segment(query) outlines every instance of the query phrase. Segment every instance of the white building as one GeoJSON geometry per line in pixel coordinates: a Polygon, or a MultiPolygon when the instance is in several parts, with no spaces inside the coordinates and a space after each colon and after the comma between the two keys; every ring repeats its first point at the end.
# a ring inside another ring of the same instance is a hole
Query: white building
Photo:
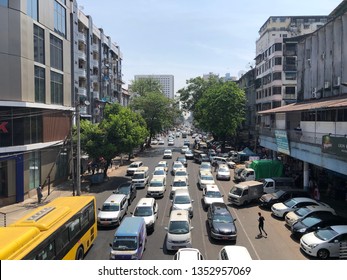
{"type": "Polygon", "coordinates": [[[174,99],[174,76],[172,75],[135,75],[135,81],[141,79],[149,79],[147,78],[153,79],[158,81],[162,87],[163,92],[165,95],[166,96],[171,99],[174,99]]]}

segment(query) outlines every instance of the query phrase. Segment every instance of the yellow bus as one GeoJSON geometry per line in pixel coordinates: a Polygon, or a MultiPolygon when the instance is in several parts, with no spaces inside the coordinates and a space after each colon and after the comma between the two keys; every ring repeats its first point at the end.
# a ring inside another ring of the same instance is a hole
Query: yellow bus
{"type": "Polygon", "coordinates": [[[9,226],[0,228],[0,260],[23,259],[35,260],[58,259],[83,259],[86,253],[93,243],[97,236],[96,200],[94,196],[76,196],[72,197],[60,197],[45,205],[38,208],[9,226]]]}

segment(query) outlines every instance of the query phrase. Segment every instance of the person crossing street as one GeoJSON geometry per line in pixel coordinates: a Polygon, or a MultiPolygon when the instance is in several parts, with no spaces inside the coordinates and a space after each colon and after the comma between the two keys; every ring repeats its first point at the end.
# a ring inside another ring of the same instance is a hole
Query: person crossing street
{"type": "Polygon", "coordinates": [[[267,236],[267,234],[265,230],[264,229],[264,224],[265,218],[260,214],[262,213],[258,212],[258,225],[259,233],[259,237],[262,237],[264,232],[265,236],[266,238],[267,236]]]}

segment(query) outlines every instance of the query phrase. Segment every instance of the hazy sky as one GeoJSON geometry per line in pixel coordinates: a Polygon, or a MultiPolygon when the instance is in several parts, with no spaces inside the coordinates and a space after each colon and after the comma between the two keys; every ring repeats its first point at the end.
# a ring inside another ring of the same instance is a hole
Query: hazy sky
{"type": "Polygon", "coordinates": [[[341,0],[246,0],[239,1],[230,0],[77,0],[79,7],[83,7],[84,14],[91,15],[96,26],[103,29],[105,34],[111,37],[112,41],[118,44],[123,54],[123,79],[127,86],[136,74],[172,74],[175,78],[175,92],[179,89],[186,86],[186,80],[212,72],[221,76],[228,72],[233,76],[239,76],[240,71],[248,71],[250,63],[254,64],[255,52],[255,44],[260,28],[270,16],[321,15],[327,15],[343,1],[341,0]]]}

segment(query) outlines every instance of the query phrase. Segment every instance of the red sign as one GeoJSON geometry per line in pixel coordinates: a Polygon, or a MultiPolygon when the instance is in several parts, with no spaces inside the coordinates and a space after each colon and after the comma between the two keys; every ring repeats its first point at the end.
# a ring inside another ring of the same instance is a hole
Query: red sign
{"type": "Polygon", "coordinates": [[[8,133],[8,131],[6,127],[6,125],[9,123],[7,122],[2,122],[0,125],[0,133],[2,131],[4,133],[8,133]]]}

